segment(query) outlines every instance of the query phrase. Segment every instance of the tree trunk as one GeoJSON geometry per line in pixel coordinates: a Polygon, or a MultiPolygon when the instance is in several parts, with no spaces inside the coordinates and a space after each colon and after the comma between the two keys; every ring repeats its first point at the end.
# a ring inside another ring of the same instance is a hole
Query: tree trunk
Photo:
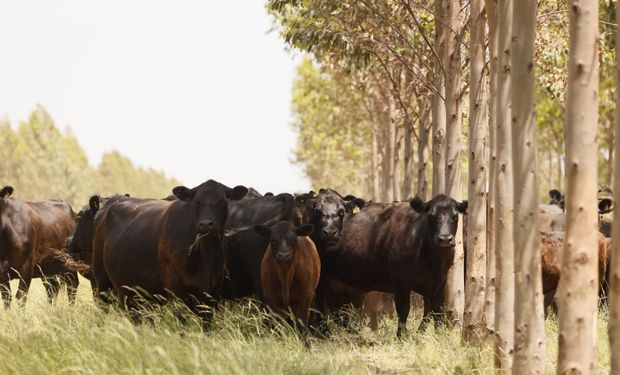
{"type": "MultiPolygon", "coordinates": [[[[446,120],[445,91],[445,79],[443,70],[441,68],[443,62],[437,61],[434,65],[435,69],[434,74],[434,85],[439,94],[435,93],[432,98],[432,173],[432,192],[433,196],[440,194],[445,192],[445,158],[446,120]]],[[[445,24],[442,0],[435,0],[434,8],[435,30],[434,48],[441,57],[445,48],[445,43],[447,31],[445,24]]]]}
{"type": "Polygon", "coordinates": [[[515,374],[543,374],[545,365],[543,298],[542,287],[539,221],[539,203],[534,88],[535,81],[533,60],[536,16],[536,0],[513,1],[513,22],[511,55],[512,67],[512,134],[514,171],[514,216],[515,290],[515,352],[513,370],[515,374]]]}
{"type": "Polygon", "coordinates": [[[417,171],[417,185],[415,194],[425,201],[428,199],[429,193],[428,173],[427,171],[428,167],[429,131],[429,125],[428,123],[430,112],[428,105],[426,105],[421,116],[419,121],[418,136],[419,136],[417,154],[418,158],[417,171]]]}
{"type": "Polygon", "coordinates": [[[560,152],[558,152],[557,157],[558,178],[556,188],[560,190],[560,191],[564,191],[563,186],[563,173],[562,164],[563,166],[562,156],[560,152]]]}
{"type": "Polygon", "coordinates": [[[498,19],[498,60],[496,110],[496,131],[497,143],[495,149],[497,160],[497,168],[495,178],[496,193],[495,198],[495,231],[496,277],[497,281],[496,292],[495,326],[496,338],[494,349],[497,368],[510,373],[512,365],[512,355],[514,347],[514,321],[515,287],[513,225],[513,166],[511,122],[511,44],[512,22],[512,0],[499,0],[497,9],[498,19]]]}
{"type": "Polygon", "coordinates": [[[387,130],[386,139],[386,150],[384,154],[386,158],[384,165],[386,167],[385,184],[385,194],[386,202],[392,202],[394,199],[394,181],[395,159],[395,134],[396,130],[394,120],[394,107],[392,98],[387,97],[387,109],[385,117],[385,125],[387,130]]]}
{"type": "MultiPolygon", "coordinates": [[[[611,256],[610,281],[611,282],[609,294],[609,323],[608,327],[611,350],[611,374],[620,374],[620,209],[614,209],[613,215],[612,252],[611,256]]],[[[613,186],[613,193],[615,197],[620,197],[620,156],[620,142],[615,142],[613,186]]],[[[616,64],[616,96],[615,125],[614,138],[620,139],[620,94],[620,64],[616,64]]],[[[620,27],[617,32],[616,41],[616,61],[620,61],[620,27]]],[[[616,5],[616,22],[620,22],[620,7],[616,5]]]]}
{"type": "Polygon", "coordinates": [[[400,196],[402,201],[409,199],[412,193],[414,170],[414,158],[412,142],[413,144],[413,125],[408,117],[405,115],[404,122],[404,179],[400,196]]]}
{"type": "MultiPolygon", "coordinates": [[[[402,149],[400,138],[400,134],[401,130],[400,127],[396,126],[396,118],[393,116],[392,121],[394,128],[394,150],[393,171],[392,175],[393,183],[393,199],[398,200],[401,194],[401,182],[400,165],[400,161],[402,149]]],[[[399,111],[394,110],[394,116],[399,111]]]]}
{"type": "Polygon", "coordinates": [[[496,273],[495,238],[495,211],[496,179],[496,166],[497,162],[496,147],[497,139],[496,132],[496,105],[497,83],[497,5],[496,0],[485,0],[485,6],[487,15],[490,63],[489,64],[490,79],[489,122],[489,148],[488,152],[489,174],[488,180],[489,184],[487,199],[487,216],[486,220],[487,224],[487,242],[486,247],[487,251],[485,301],[483,314],[483,318],[486,328],[486,338],[488,342],[488,346],[493,346],[495,334],[496,273]]]}
{"type": "Polygon", "coordinates": [[[472,342],[483,334],[483,314],[485,297],[486,267],[486,161],[487,105],[485,63],[485,23],[484,0],[472,0],[471,5],[470,36],[471,40],[470,51],[469,138],[468,181],[467,259],[466,270],[467,279],[465,296],[464,323],[464,337],[467,341],[472,342]]]}
{"type": "Polygon", "coordinates": [[[568,83],[566,113],[566,169],[567,179],[565,207],[566,211],[566,232],[561,277],[558,288],[559,306],[559,332],[558,373],[595,373],[596,355],[596,319],[598,303],[598,223],[597,200],[598,185],[597,174],[597,138],[599,77],[597,40],[598,36],[598,0],[570,0],[569,5],[569,36],[568,83]]]}
{"type": "MultiPolygon", "coordinates": [[[[461,32],[461,25],[459,17],[460,5],[460,0],[448,0],[445,15],[447,25],[449,32],[446,42],[444,65],[448,67],[448,71],[446,79],[446,114],[447,118],[446,131],[446,184],[445,191],[447,195],[458,201],[461,200],[461,72],[460,36],[461,32]]],[[[449,270],[445,285],[444,306],[448,321],[457,326],[461,327],[464,307],[464,257],[462,235],[462,220],[460,220],[456,236],[455,256],[453,264],[449,270]]]]}
{"type": "Polygon", "coordinates": [[[377,132],[376,125],[372,123],[372,133],[371,156],[371,164],[372,194],[372,199],[379,202],[380,198],[379,175],[378,171],[380,167],[377,153],[378,155],[377,147],[378,149],[377,132]]]}

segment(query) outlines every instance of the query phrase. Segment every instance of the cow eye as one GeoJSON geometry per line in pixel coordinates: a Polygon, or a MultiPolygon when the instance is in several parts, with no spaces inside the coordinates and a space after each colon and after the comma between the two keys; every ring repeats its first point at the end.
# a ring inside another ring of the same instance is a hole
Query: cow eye
{"type": "Polygon", "coordinates": [[[342,209],[338,211],[338,216],[343,217],[344,215],[344,209],[343,211],[342,209]]]}

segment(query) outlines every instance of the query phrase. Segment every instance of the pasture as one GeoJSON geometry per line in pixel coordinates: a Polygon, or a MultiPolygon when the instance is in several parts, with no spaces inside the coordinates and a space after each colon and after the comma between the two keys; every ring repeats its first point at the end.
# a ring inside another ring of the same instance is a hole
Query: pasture
{"type": "MultiPolygon", "coordinates": [[[[87,280],[81,279],[76,306],[70,306],[63,291],[55,306],[48,306],[41,280],[35,279],[26,305],[23,309],[14,305],[10,310],[0,310],[0,353],[3,374],[48,374],[52,373],[117,374],[139,373],[160,374],[347,374],[384,374],[405,373],[428,374],[451,374],[493,373],[493,348],[476,348],[463,345],[458,330],[429,328],[424,334],[415,331],[421,316],[417,310],[409,323],[410,334],[400,341],[394,336],[395,319],[382,319],[377,332],[372,332],[358,315],[349,331],[332,324],[333,334],[329,339],[310,339],[308,347],[289,326],[283,323],[264,324],[266,317],[251,301],[228,303],[217,310],[211,327],[205,332],[195,317],[188,313],[183,315],[186,321],[181,324],[172,306],[145,313],[145,322],[135,324],[123,313],[114,309],[105,312],[94,305],[87,280]]],[[[598,328],[598,373],[608,373],[610,361],[607,332],[607,311],[599,311],[598,328]]],[[[557,359],[557,320],[546,319],[546,339],[547,371],[553,374],[557,359]]]]}

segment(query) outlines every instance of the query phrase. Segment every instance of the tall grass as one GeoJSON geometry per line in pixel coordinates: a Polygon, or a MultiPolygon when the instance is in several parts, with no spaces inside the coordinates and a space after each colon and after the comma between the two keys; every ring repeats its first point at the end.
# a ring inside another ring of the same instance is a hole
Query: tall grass
{"type": "MultiPolygon", "coordinates": [[[[456,330],[431,328],[423,333],[416,332],[418,317],[410,323],[410,334],[403,340],[395,339],[395,321],[383,319],[377,332],[372,332],[363,324],[354,324],[347,330],[334,325],[330,339],[310,339],[306,342],[281,320],[263,312],[250,301],[226,304],[217,310],[210,329],[204,330],[200,322],[180,306],[160,307],[145,313],[139,324],[114,308],[104,312],[93,304],[90,289],[85,282],[81,284],[76,305],[71,307],[63,295],[54,307],[47,304],[42,286],[38,280],[33,283],[27,306],[0,311],[0,374],[84,373],[88,374],[137,373],[162,374],[305,374],[348,373],[354,374],[375,373],[465,374],[493,372],[492,349],[464,346],[456,330]]],[[[609,355],[606,312],[601,312],[599,322],[599,370],[609,372],[609,355]]],[[[548,373],[554,373],[557,351],[557,321],[547,320],[547,345],[548,373]]]]}

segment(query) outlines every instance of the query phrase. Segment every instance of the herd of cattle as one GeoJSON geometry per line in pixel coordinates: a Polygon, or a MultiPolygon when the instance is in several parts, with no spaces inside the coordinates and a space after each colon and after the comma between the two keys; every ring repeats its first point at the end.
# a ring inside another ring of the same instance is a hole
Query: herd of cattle
{"type": "MultiPolygon", "coordinates": [[[[124,307],[135,308],[146,298],[161,301],[172,297],[181,300],[195,313],[208,320],[209,314],[203,305],[212,306],[225,299],[253,297],[283,314],[292,314],[301,327],[312,323],[321,328],[324,316],[338,312],[345,305],[376,307],[378,301],[393,300],[398,318],[398,336],[403,332],[411,307],[410,296],[414,292],[424,297],[424,317],[439,313],[443,302],[442,291],[448,270],[453,263],[455,239],[460,214],[466,214],[468,202],[458,202],[443,194],[425,202],[416,197],[406,202],[380,203],[368,202],[351,195],[344,196],[331,189],[321,189],[319,193],[264,195],[244,186],[228,187],[212,179],[193,188],[178,186],[165,199],[145,199],[120,195],[105,198],[93,195],[77,215],[68,204],[58,200],[26,201],[10,198],[14,188],[7,186],[0,190],[0,288],[6,309],[10,306],[12,296],[9,281],[19,279],[17,298],[24,303],[32,277],[42,277],[50,302],[56,298],[61,283],[66,284],[70,302],[75,300],[79,272],[90,281],[95,299],[102,304],[117,303],[124,307]]],[[[563,196],[553,189],[550,204],[541,205],[543,284],[547,304],[552,305],[559,278],[563,244],[563,196]]],[[[603,220],[599,250],[602,291],[606,288],[610,246],[608,226],[603,220]]],[[[613,208],[612,198],[601,198],[598,204],[602,214],[613,208]]]]}

